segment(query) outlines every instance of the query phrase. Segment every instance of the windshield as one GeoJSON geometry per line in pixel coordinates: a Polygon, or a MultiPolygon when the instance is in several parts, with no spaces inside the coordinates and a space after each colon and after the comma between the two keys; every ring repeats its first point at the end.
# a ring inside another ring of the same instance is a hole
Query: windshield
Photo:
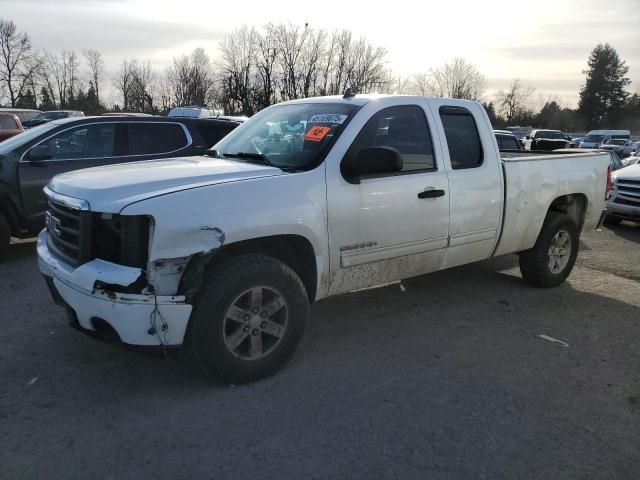
{"type": "Polygon", "coordinates": [[[604,140],[605,136],[603,135],[588,135],[583,139],[583,143],[600,143],[604,140]]]}
{"type": "Polygon", "coordinates": [[[67,115],[66,112],[45,112],[38,114],[35,118],[35,120],[53,120],[57,119],[66,118],[67,115]]]}
{"type": "Polygon", "coordinates": [[[4,155],[9,153],[15,149],[38,137],[44,133],[55,128],[58,125],[52,124],[43,124],[25,131],[0,143],[0,155],[4,155]]]}
{"type": "Polygon", "coordinates": [[[240,127],[233,131],[210,150],[216,157],[235,159],[242,161],[257,161],[283,169],[307,170],[314,167],[320,162],[327,147],[335,141],[358,108],[352,104],[342,103],[298,103],[275,106],[264,110],[250,119],[240,127]]]}

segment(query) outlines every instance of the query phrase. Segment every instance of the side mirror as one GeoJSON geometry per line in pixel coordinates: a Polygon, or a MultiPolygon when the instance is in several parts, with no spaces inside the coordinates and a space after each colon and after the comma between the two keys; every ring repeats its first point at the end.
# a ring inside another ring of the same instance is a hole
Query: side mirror
{"type": "Polygon", "coordinates": [[[27,156],[28,159],[35,161],[42,160],[46,160],[52,158],[51,150],[48,144],[40,144],[30,150],[27,156]]]}
{"type": "Polygon", "coordinates": [[[355,156],[350,158],[346,164],[345,176],[350,179],[354,183],[359,183],[361,176],[390,173],[400,172],[403,167],[403,160],[399,151],[394,148],[382,146],[383,147],[373,147],[361,149],[355,156]]]}

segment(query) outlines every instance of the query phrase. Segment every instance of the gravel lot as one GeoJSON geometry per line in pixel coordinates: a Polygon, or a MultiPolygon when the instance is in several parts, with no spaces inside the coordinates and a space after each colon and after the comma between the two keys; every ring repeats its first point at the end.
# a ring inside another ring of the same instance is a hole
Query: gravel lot
{"type": "Polygon", "coordinates": [[[0,263],[1,328],[0,337],[0,479],[242,479],[246,478],[299,479],[314,478],[516,479],[640,479],[640,225],[625,223],[616,228],[585,234],[577,266],[567,283],[553,290],[535,290],[521,281],[515,255],[447,271],[384,287],[331,298],[314,305],[311,328],[301,352],[278,375],[254,385],[230,388],[209,382],[179,361],[153,358],[94,341],[67,327],[62,310],[53,305],[37,269],[33,242],[13,246],[10,260],[0,263]],[[541,333],[567,342],[568,347],[539,338],[541,333]]]}

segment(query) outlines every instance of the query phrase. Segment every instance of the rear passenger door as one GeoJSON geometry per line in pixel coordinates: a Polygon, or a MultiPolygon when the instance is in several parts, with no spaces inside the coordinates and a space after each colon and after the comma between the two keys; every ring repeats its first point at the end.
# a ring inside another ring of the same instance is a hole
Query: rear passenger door
{"type": "Polygon", "coordinates": [[[502,172],[496,145],[489,120],[479,104],[473,104],[463,107],[443,99],[436,101],[432,104],[437,108],[438,124],[441,134],[445,159],[449,166],[450,211],[449,244],[442,268],[451,267],[489,258],[493,251],[497,242],[502,218],[503,192],[502,172]]]}

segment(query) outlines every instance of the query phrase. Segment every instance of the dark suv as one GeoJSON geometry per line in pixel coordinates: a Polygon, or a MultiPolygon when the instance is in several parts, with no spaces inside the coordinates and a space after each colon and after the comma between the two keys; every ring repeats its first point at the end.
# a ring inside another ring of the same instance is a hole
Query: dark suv
{"type": "Polygon", "coordinates": [[[34,128],[0,143],[0,256],[6,250],[11,236],[23,238],[35,235],[44,225],[44,214],[47,207],[46,199],[42,189],[53,176],[74,170],[103,165],[162,158],[201,155],[241,123],[235,121],[207,119],[153,117],[85,117],[52,121],[34,128]]]}

